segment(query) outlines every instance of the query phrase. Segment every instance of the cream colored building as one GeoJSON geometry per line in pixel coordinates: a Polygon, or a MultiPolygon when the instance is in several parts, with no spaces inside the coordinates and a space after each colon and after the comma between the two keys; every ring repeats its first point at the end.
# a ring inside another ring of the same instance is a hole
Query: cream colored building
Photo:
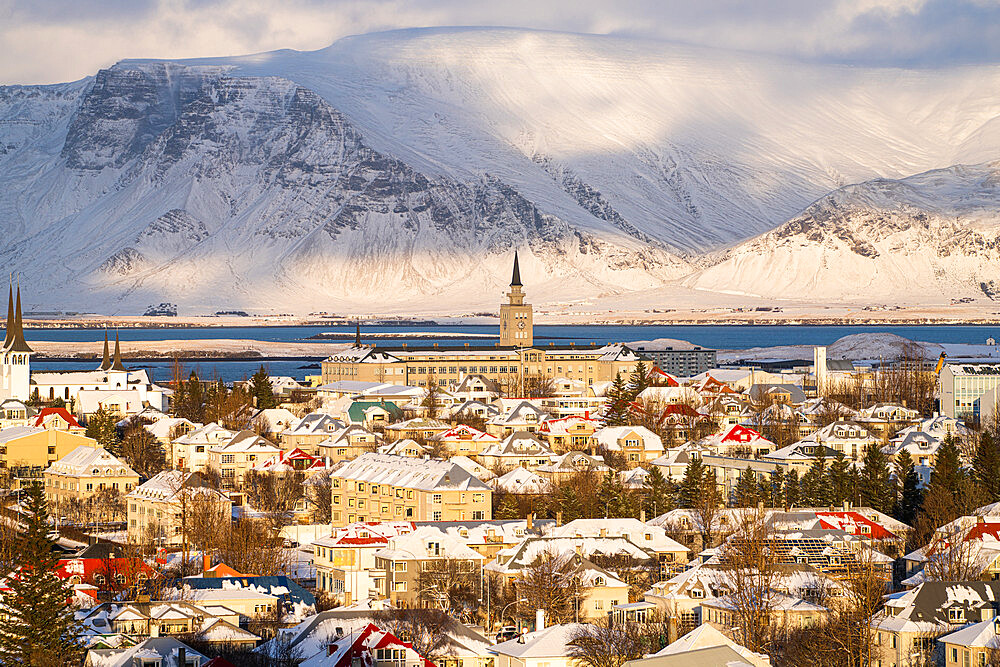
{"type": "Polygon", "coordinates": [[[194,528],[194,516],[207,514],[218,515],[218,522],[231,522],[232,502],[228,497],[218,491],[205,486],[198,474],[168,469],[133,490],[126,496],[127,508],[127,532],[130,543],[141,543],[148,538],[154,541],[157,546],[180,546],[194,528]]]}
{"type": "Polygon", "coordinates": [[[532,307],[525,303],[515,259],[515,270],[507,303],[500,305],[500,342],[493,347],[449,346],[378,348],[361,344],[359,338],[353,347],[329,357],[322,364],[322,382],[326,384],[345,380],[415,386],[425,386],[430,379],[443,387],[460,384],[467,375],[477,374],[491,381],[510,386],[513,393],[523,395],[521,381],[527,376],[544,376],[581,382],[586,386],[595,382],[612,380],[618,372],[628,375],[640,358],[637,353],[621,344],[559,347],[533,345],[532,307]]]}
{"type": "Polygon", "coordinates": [[[213,469],[219,471],[225,488],[241,488],[246,472],[259,464],[280,454],[282,450],[266,439],[250,431],[240,431],[227,442],[208,451],[208,466],[213,469]]]}
{"type": "Polygon", "coordinates": [[[82,445],[48,467],[43,473],[45,496],[52,507],[73,500],[85,500],[104,489],[113,489],[125,495],[138,486],[139,478],[138,474],[122,461],[94,442],[93,445],[82,445]]]}
{"type": "Polygon", "coordinates": [[[450,462],[371,453],[366,453],[354,460],[343,464],[331,474],[332,490],[332,526],[336,527],[364,521],[440,521],[487,520],[492,518],[492,491],[490,487],[459,466],[450,462]]]}
{"type": "Polygon", "coordinates": [[[17,480],[35,479],[40,480],[45,469],[80,446],[96,446],[96,441],[83,435],[62,430],[28,426],[16,426],[0,430],[0,468],[11,470],[17,480]]]}

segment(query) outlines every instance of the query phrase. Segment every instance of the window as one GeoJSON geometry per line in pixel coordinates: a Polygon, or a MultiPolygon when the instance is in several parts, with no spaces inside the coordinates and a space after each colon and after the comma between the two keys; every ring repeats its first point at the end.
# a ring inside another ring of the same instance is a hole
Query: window
{"type": "Polygon", "coordinates": [[[436,504],[440,504],[442,501],[442,494],[433,494],[432,498],[432,502],[436,504]]]}
{"type": "Polygon", "coordinates": [[[394,592],[406,592],[406,581],[398,581],[394,583],[394,592]]]}
{"type": "Polygon", "coordinates": [[[440,521],[442,518],[442,513],[439,511],[434,511],[433,514],[432,520],[436,521],[440,521]]]}
{"type": "Polygon", "coordinates": [[[478,521],[485,520],[485,512],[480,510],[481,511],[473,511],[472,515],[472,519],[478,521]]]}

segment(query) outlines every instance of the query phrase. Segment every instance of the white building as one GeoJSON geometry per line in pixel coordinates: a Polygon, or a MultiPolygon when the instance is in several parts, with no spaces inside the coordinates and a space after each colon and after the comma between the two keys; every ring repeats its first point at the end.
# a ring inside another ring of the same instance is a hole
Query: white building
{"type": "Polygon", "coordinates": [[[30,357],[33,352],[24,339],[21,314],[21,306],[19,285],[17,290],[16,311],[13,295],[13,285],[10,286],[5,340],[0,355],[0,400],[12,398],[24,401],[28,400],[32,391],[30,384],[30,357]]]}

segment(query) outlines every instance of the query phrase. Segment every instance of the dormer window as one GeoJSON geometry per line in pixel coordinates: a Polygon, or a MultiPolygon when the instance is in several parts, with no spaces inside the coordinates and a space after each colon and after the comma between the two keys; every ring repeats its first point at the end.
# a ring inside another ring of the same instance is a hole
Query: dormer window
{"type": "Polygon", "coordinates": [[[954,607],[948,610],[948,617],[950,623],[964,623],[964,611],[962,608],[954,607]]]}

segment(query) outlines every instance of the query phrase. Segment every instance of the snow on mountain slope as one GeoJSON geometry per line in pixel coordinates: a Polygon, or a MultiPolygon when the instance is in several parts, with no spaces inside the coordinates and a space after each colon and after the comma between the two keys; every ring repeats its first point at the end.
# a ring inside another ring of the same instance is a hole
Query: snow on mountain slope
{"type": "Polygon", "coordinates": [[[819,301],[849,301],[895,303],[939,302],[958,297],[1000,299],[1000,161],[971,166],[958,166],[928,172],[900,180],[879,179],[839,189],[807,208],[802,214],[774,230],[730,250],[720,262],[682,281],[688,286],[709,291],[749,294],[773,298],[800,298],[805,294],[819,301]]]}
{"type": "MultiPolygon", "coordinates": [[[[896,177],[951,164],[996,159],[1000,144],[1000,67],[974,67],[924,71],[823,67],[772,58],[637,40],[505,29],[405,30],[347,38],[317,52],[280,51],[250,56],[181,61],[124,61],[86,81],[61,86],[0,88],[0,258],[35,284],[34,304],[129,313],[168,300],[191,312],[231,309],[412,311],[493,307],[507,278],[512,248],[522,248],[522,273],[533,301],[543,303],[662,286],[690,272],[699,254],[769,230],[833,188],[876,177],[896,177]]],[[[724,278],[706,271],[696,278],[715,290],[724,278]]]]}

